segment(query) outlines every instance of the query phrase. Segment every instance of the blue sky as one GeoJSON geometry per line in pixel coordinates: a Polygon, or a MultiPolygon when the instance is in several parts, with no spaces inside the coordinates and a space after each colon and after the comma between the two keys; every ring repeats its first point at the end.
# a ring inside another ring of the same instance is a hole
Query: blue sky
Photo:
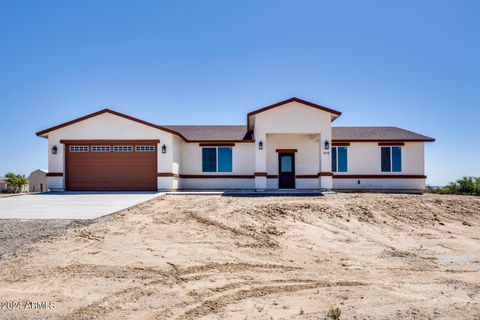
{"type": "Polygon", "coordinates": [[[3,135],[0,139],[0,175],[12,171],[28,174],[33,168],[47,168],[47,140],[34,136],[35,132],[106,107],[159,124],[243,124],[249,111],[294,96],[340,110],[344,113],[334,124],[339,126],[374,125],[398,126],[434,137],[438,140],[426,146],[426,171],[430,184],[443,184],[463,175],[480,175],[480,18],[480,1],[260,1],[17,1],[1,0],[0,5],[0,110],[3,135]]]}

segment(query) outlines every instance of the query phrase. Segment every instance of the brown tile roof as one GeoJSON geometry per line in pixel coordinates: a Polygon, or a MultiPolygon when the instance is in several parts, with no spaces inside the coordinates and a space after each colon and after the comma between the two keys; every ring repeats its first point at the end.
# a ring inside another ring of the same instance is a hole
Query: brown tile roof
{"type": "MultiPolygon", "coordinates": [[[[339,141],[343,140],[348,141],[429,141],[435,141],[432,138],[403,129],[395,127],[332,127],[332,139],[339,141]]],[[[238,141],[243,140],[245,141],[252,140],[252,136],[247,131],[247,126],[241,125],[164,125],[163,127],[179,133],[190,141],[238,141]]]]}
{"type": "Polygon", "coordinates": [[[332,127],[332,139],[339,141],[387,141],[385,140],[392,141],[423,141],[425,142],[434,141],[434,139],[411,131],[395,127],[332,127]]]}
{"type": "MultiPolygon", "coordinates": [[[[108,109],[104,109],[99,111],[64,123],[36,133],[39,136],[47,137],[47,133],[84,120],[97,116],[104,113],[110,113],[148,126],[169,132],[178,136],[184,140],[191,142],[214,141],[252,141],[253,137],[248,131],[247,125],[171,125],[161,126],[108,109]]],[[[433,141],[435,139],[406,130],[394,127],[332,127],[332,139],[339,141],[422,141],[433,141]]]]}
{"type": "Polygon", "coordinates": [[[247,132],[247,125],[165,125],[161,127],[163,127],[168,129],[179,133],[183,136],[190,141],[231,141],[252,140],[252,135],[247,132]]]}

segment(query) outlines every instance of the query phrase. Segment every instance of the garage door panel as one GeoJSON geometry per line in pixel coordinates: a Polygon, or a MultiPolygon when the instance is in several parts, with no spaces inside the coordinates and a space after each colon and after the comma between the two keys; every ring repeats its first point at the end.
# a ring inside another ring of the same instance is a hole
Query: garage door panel
{"type": "MultiPolygon", "coordinates": [[[[124,191],[157,190],[157,151],[141,152],[135,150],[136,144],[130,143],[133,147],[132,151],[122,152],[106,151],[108,152],[92,152],[90,147],[89,152],[72,152],[67,145],[67,153],[66,157],[67,167],[67,189],[74,191],[124,191]]],[[[115,144],[110,144],[111,150],[115,144]]]]}

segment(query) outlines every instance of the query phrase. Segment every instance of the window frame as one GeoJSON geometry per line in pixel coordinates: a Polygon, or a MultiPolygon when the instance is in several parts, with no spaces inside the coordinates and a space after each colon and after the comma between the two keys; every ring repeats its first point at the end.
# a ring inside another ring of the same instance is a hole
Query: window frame
{"type": "Polygon", "coordinates": [[[134,149],[132,145],[114,145],[112,149],[113,152],[133,152],[134,149]],[[120,149],[120,150],[117,149],[121,148],[120,149]],[[125,150],[126,149],[128,150],[125,150]]]}
{"type": "Polygon", "coordinates": [[[136,145],[134,149],[135,152],[155,152],[156,150],[156,149],[155,145],[136,145]]]}
{"type": "Polygon", "coordinates": [[[332,169],[331,167],[332,172],[339,173],[344,173],[348,172],[348,166],[349,168],[348,161],[348,146],[332,146],[332,159],[331,157],[332,163],[332,169]],[[345,171],[342,170],[341,172],[339,169],[339,165],[340,161],[339,152],[338,148],[344,148],[345,150],[346,162],[346,166],[345,171]],[[334,157],[335,159],[335,164],[334,161],[334,157]],[[335,152],[335,157],[334,155],[335,152]]]}
{"type": "Polygon", "coordinates": [[[72,152],[89,152],[90,150],[89,146],[87,145],[70,145],[69,147],[69,151],[72,152]]]}
{"type": "Polygon", "coordinates": [[[201,169],[203,173],[233,173],[234,171],[234,164],[233,147],[229,146],[203,146],[205,147],[201,147],[202,152],[201,169]],[[231,170],[229,171],[219,171],[219,149],[221,148],[225,148],[230,150],[231,152],[231,170]],[[203,149],[215,149],[215,171],[205,171],[204,168],[203,149]]]}
{"type": "Polygon", "coordinates": [[[380,159],[381,167],[381,169],[380,167],[382,173],[402,173],[403,171],[403,159],[402,161],[403,155],[402,146],[397,146],[393,145],[395,146],[382,146],[380,151],[381,161],[380,159]],[[383,149],[389,149],[389,170],[383,170],[383,149]],[[393,148],[397,148],[399,151],[399,160],[400,170],[394,170],[393,153],[394,155],[393,148]]]}
{"type": "Polygon", "coordinates": [[[92,145],[90,148],[91,152],[97,152],[95,153],[104,152],[111,152],[111,146],[107,145],[92,145]],[[99,148],[99,150],[96,149],[99,148]]]}

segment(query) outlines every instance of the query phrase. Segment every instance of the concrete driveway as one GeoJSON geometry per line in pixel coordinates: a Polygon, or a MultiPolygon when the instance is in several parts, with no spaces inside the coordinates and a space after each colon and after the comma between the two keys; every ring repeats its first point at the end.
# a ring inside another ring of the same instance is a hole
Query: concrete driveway
{"type": "Polygon", "coordinates": [[[76,193],[72,192],[67,192],[63,193],[48,193],[0,198],[0,219],[91,219],[122,210],[162,195],[162,193],[152,192],[102,192],[94,193],[80,192],[76,193]]]}

